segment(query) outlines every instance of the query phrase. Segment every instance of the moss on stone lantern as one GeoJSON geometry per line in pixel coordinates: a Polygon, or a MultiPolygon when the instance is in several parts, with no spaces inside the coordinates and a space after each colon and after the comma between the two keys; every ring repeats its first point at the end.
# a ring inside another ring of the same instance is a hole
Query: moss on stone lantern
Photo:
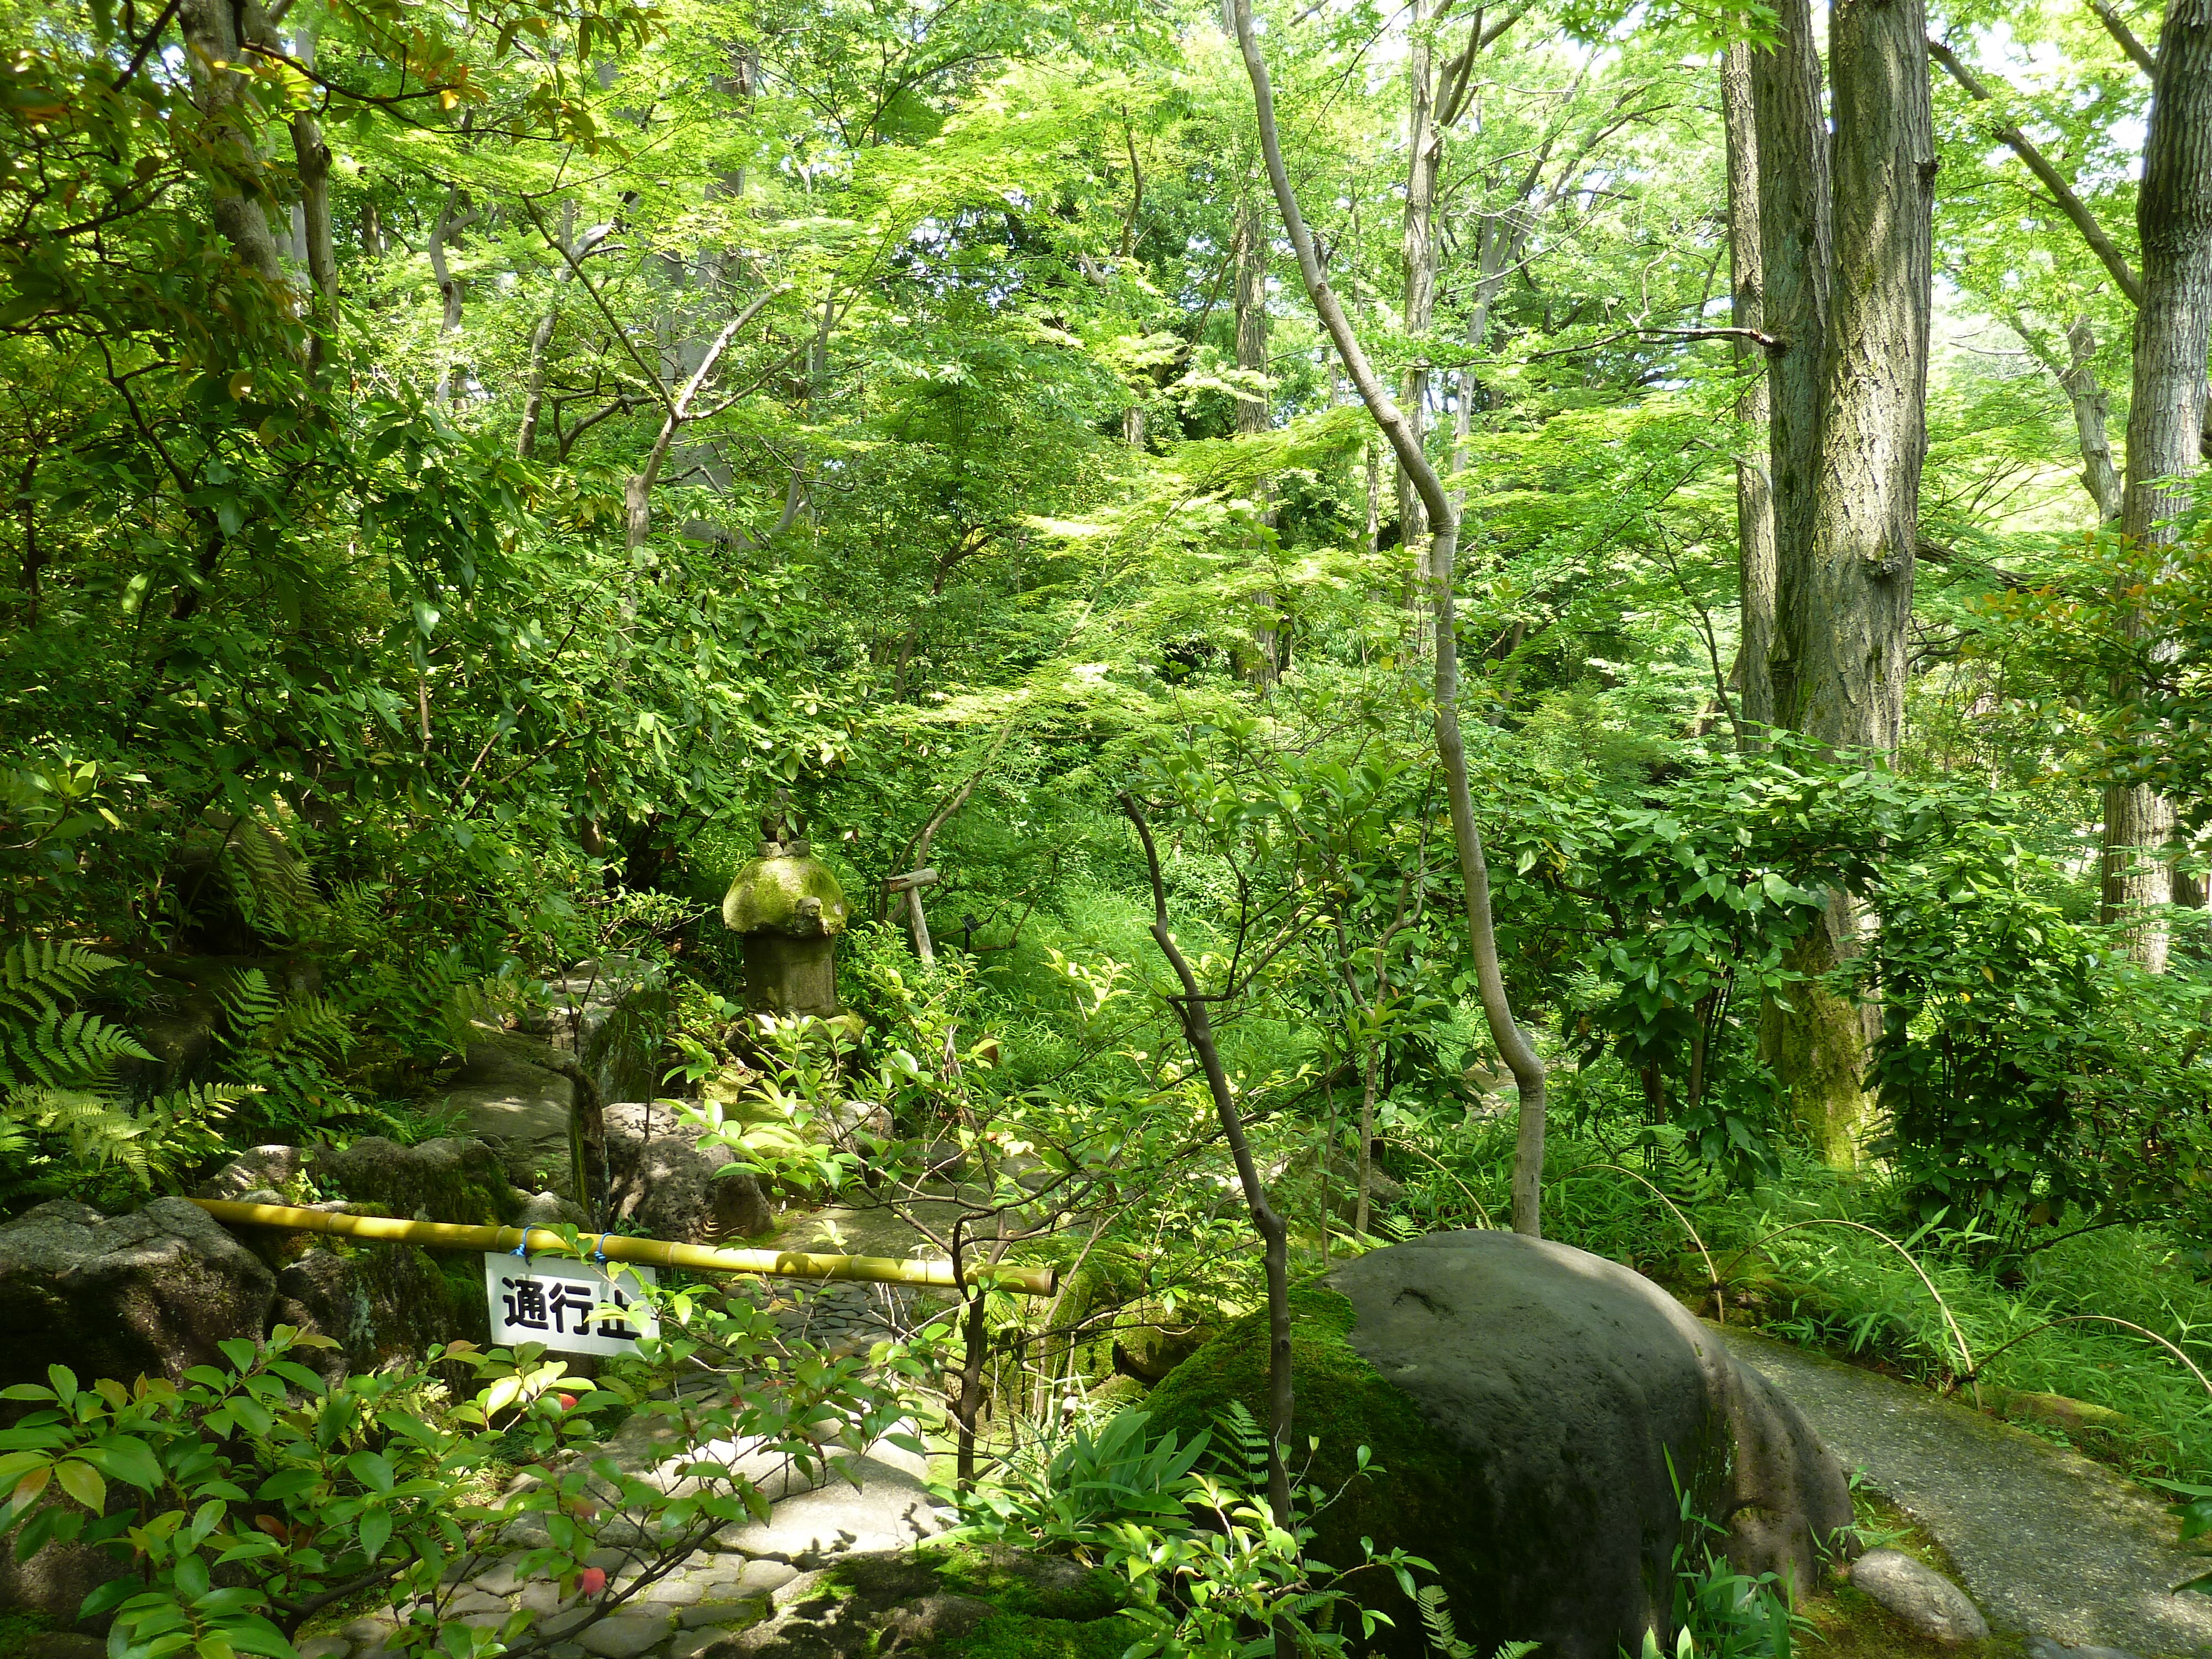
{"type": "Polygon", "coordinates": [[[811,856],[800,817],[786,805],[781,794],[763,819],[759,856],[738,872],[722,903],[724,924],[741,935],[747,1008],[757,1013],[830,1018],[839,1014],[835,977],[835,941],[849,921],[850,908],[832,871],[811,856]]]}

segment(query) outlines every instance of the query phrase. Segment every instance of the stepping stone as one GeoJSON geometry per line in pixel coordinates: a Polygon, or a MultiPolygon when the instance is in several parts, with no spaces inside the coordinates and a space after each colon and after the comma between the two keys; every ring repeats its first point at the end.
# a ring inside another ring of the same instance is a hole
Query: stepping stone
{"type": "Polygon", "coordinates": [[[1988,1623],[1967,1595],[1948,1579],[1905,1553],[1893,1549],[1877,1549],[1861,1557],[1850,1566],[1850,1583],[1919,1634],[1948,1644],[1982,1640],[1989,1635],[1988,1623]]]}
{"type": "Polygon", "coordinates": [[[667,1638],[671,1624],[664,1615],[621,1613],[578,1632],[575,1640],[583,1649],[602,1659],[634,1659],[667,1638]]]}
{"type": "Polygon", "coordinates": [[[684,1605],[698,1601],[706,1591],[706,1583],[699,1578],[687,1575],[673,1575],[653,1583],[643,1591],[641,1599],[653,1604],[672,1606],[684,1605]]]}
{"type": "Polygon", "coordinates": [[[2136,1659],[2136,1656],[2118,1649],[2101,1646],[2067,1647],[2046,1637],[2030,1638],[2027,1646],[2031,1659],[2136,1659]]]}
{"type": "Polygon", "coordinates": [[[525,1581],[518,1571],[518,1565],[523,1558],[518,1553],[503,1559],[472,1580],[472,1588],[487,1594],[501,1596],[514,1594],[525,1581]]]}
{"type": "Polygon", "coordinates": [[[321,1637],[298,1644],[296,1649],[301,1659],[346,1659],[351,1651],[351,1644],[338,1637],[321,1637]]]}
{"type": "Polygon", "coordinates": [[[740,1601],[718,1601],[684,1608],[679,1615],[679,1624],[687,1630],[714,1626],[755,1622],[766,1614],[769,1606],[764,1599],[750,1598],[740,1601]]]}
{"type": "Polygon", "coordinates": [[[502,1615],[509,1610],[502,1597],[471,1587],[459,1592],[447,1601],[443,1611],[447,1616],[458,1618],[473,1614],[496,1613],[502,1615]]]}

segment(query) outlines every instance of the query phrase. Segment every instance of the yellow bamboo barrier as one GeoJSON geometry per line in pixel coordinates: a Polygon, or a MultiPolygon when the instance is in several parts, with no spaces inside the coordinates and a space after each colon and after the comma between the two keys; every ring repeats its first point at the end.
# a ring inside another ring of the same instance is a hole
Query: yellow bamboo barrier
{"type": "MultiPolygon", "coordinates": [[[[610,1260],[714,1273],[741,1273],[805,1279],[881,1282],[950,1289],[955,1286],[952,1265],[944,1261],[711,1247],[609,1234],[579,1234],[579,1243],[610,1260]]],[[[446,1250],[564,1252],[568,1248],[561,1235],[547,1229],[452,1224],[349,1214],[286,1206],[196,1199],[192,1201],[224,1224],[301,1231],[446,1250]]],[[[969,1284],[990,1283],[1017,1294],[1050,1297],[1058,1287],[1054,1267],[971,1266],[965,1275],[969,1284]]]]}

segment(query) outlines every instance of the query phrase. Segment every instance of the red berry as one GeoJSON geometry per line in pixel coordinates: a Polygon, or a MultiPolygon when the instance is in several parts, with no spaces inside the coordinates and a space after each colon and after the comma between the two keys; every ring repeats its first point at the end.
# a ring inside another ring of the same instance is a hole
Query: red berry
{"type": "Polygon", "coordinates": [[[586,1567],[580,1575],[580,1589],[586,1597],[597,1597],[604,1589],[606,1583],[606,1572],[599,1567],[586,1567]]]}
{"type": "Polygon", "coordinates": [[[573,1410],[577,1404],[576,1396],[564,1393],[556,1395],[562,1412],[573,1410]]]}

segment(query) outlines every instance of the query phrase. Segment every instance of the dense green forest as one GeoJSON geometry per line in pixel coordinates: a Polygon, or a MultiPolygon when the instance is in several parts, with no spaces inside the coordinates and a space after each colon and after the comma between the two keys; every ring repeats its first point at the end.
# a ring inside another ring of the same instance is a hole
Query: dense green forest
{"type": "Polygon", "coordinates": [[[1063,1270],[1053,1313],[976,1293],[963,1358],[911,1361],[969,1485],[1152,1369],[1129,1331],[1207,1333],[1336,1260],[1450,1227],[1541,1229],[1795,1337],[1936,1383],[2067,1395],[2122,1413],[2100,1452],[2148,1480],[2212,1478],[2212,1403],[2188,1366],[2212,1352],[2211,544],[2196,478],[2212,443],[2212,11],[2199,1],[1699,5],[1528,0],[1174,6],[1158,0],[0,0],[0,1213],[66,1198],[111,1213],[191,1188],[241,1148],[453,1135],[445,1085],[477,1036],[542,1018],[575,965],[623,962],[659,983],[658,1092],[814,1121],[854,1101],[883,1116],[861,1151],[756,1136],[742,1153],[788,1217],[961,1150],[981,1182],[963,1249],[1063,1270]],[[805,841],[844,893],[836,1022],[768,1022],[721,900],[763,840],[805,841]]]}

